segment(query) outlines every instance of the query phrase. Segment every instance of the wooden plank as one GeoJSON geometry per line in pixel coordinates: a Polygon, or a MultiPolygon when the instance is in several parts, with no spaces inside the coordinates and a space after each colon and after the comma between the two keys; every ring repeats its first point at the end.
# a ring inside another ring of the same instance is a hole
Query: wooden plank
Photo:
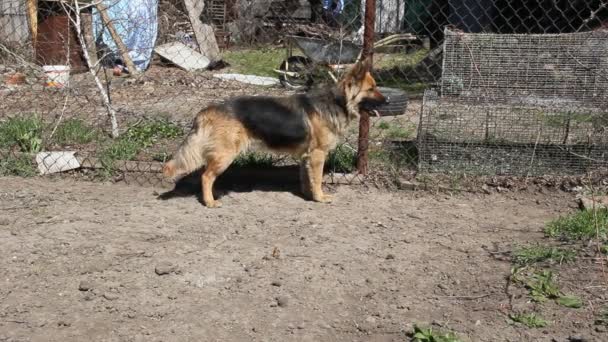
{"type": "Polygon", "coordinates": [[[38,16],[38,7],[37,0],[27,0],[26,4],[27,10],[27,15],[29,24],[30,32],[32,39],[34,46],[37,38],[38,16]]]}
{"type": "Polygon", "coordinates": [[[98,2],[95,6],[99,12],[102,20],[104,24],[107,28],[119,51],[124,62],[129,71],[133,75],[139,73],[128,53],[128,50],[114,26],[111,19],[107,13],[107,9],[103,2],[98,2]]]}
{"type": "Polygon", "coordinates": [[[201,22],[200,17],[204,8],[204,1],[188,0],[184,0],[184,2],[199,48],[200,53],[208,58],[212,62],[219,61],[221,58],[219,49],[213,29],[210,25],[205,24],[201,22]]]}

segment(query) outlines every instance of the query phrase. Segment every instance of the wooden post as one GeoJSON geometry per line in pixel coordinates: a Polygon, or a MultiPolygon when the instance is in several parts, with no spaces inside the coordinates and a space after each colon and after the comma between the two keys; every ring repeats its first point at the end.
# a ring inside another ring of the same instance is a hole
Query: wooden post
{"type": "MultiPolygon", "coordinates": [[[[369,112],[363,109],[360,113],[359,131],[358,142],[357,165],[358,173],[365,175],[368,171],[368,151],[369,139],[370,119],[369,112]]],[[[373,45],[375,26],[375,0],[366,0],[365,6],[364,30],[362,56],[362,60],[368,57],[371,59],[373,55],[373,45]]]]}
{"type": "Polygon", "coordinates": [[[99,2],[95,5],[100,14],[102,20],[104,24],[108,29],[112,38],[116,44],[122,58],[126,65],[128,69],[129,73],[134,74],[138,73],[138,72],[133,62],[128,53],[128,50],[124,43],[120,37],[108,14],[107,15],[106,7],[103,2],[99,2]]]}
{"type": "Polygon", "coordinates": [[[205,24],[201,22],[200,17],[204,8],[204,0],[183,0],[199,47],[200,53],[208,58],[212,63],[220,60],[221,58],[219,49],[213,29],[210,25],[205,24]]]}
{"type": "Polygon", "coordinates": [[[30,28],[30,32],[33,44],[31,46],[36,46],[37,35],[38,25],[38,16],[37,18],[38,11],[38,7],[37,0],[27,0],[26,4],[27,8],[27,13],[28,21],[30,28]]]}

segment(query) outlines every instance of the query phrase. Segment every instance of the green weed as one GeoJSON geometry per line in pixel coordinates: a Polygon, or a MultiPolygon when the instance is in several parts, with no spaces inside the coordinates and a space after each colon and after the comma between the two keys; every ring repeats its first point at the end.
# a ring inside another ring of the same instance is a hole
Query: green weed
{"type": "Polygon", "coordinates": [[[100,132],[96,129],[86,124],[83,120],[77,119],[68,119],[58,125],[52,140],[59,145],[63,145],[86,144],[92,142],[100,136],[100,132]]]}
{"type": "Polygon", "coordinates": [[[516,250],[513,254],[513,262],[518,265],[523,266],[541,262],[560,263],[573,261],[577,255],[574,251],[566,249],[560,249],[555,247],[541,246],[533,246],[531,247],[526,247],[516,250]]]}
{"type": "Polygon", "coordinates": [[[342,144],[335,149],[329,153],[326,164],[326,168],[331,171],[341,173],[349,173],[354,171],[356,166],[357,154],[355,150],[346,144],[342,144]]]}
{"type": "Polygon", "coordinates": [[[40,151],[42,147],[42,132],[43,126],[42,121],[33,115],[32,117],[23,117],[11,118],[4,122],[0,123],[0,147],[5,148],[10,148],[14,146],[18,146],[21,152],[36,153],[40,151]]]}
{"type": "Polygon", "coordinates": [[[170,122],[161,120],[155,120],[146,122],[129,128],[123,135],[113,141],[100,152],[100,160],[103,166],[106,175],[112,174],[115,169],[115,162],[118,160],[133,160],[142,150],[153,145],[162,139],[175,138],[180,136],[184,133],[180,127],[170,122]]]}
{"type": "Polygon", "coordinates": [[[121,139],[130,141],[141,146],[143,148],[151,146],[159,140],[165,138],[175,138],[180,136],[183,134],[183,130],[175,124],[164,120],[156,120],[152,121],[148,121],[139,125],[130,127],[123,135],[121,139]]]}
{"type": "Polygon", "coordinates": [[[515,267],[512,271],[511,279],[515,282],[523,283],[528,290],[532,300],[536,302],[545,302],[548,300],[555,300],[556,303],[562,306],[570,308],[579,308],[583,306],[583,303],[581,299],[575,296],[569,295],[564,295],[556,282],[552,271],[546,270],[539,272],[533,273],[531,277],[525,278],[522,274],[523,268],[519,268],[515,267]]]}
{"type": "Polygon", "coordinates": [[[602,209],[604,210],[583,210],[567,216],[561,217],[549,223],[545,229],[545,234],[551,237],[576,240],[599,238],[603,240],[607,239],[608,235],[608,210],[602,209]]]}
{"type": "Polygon", "coordinates": [[[376,127],[381,130],[384,136],[389,139],[410,139],[414,132],[414,127],[411,125],[402,126],[402,125],[390,123],[386,121],[381,121],[376,127]]]}
{"type": "Polygon", "coordinates": [[[581,299],[575,296],[562,296],[557,299],[557,303],[562,306],[570,308],[580,308],[584,305],[581,299]]]}
{"type": "Polygon", "coordinates": [[[545,327],[549,324],[546,320],[539,316],[535,313],[528,313],[526,314],[519,314],[509,315],[509,318],[513,321],[524,325],[529,328],[540,328],[545,327]]]}
{"type": "Polygon", "coordinates": [[[526,285],[530,291],[530,295],[533,300],[537,302],[543,302],[549,299],[556,299],[561,296],[561,292],[554,278],[552,271],[548,270],[541,271],[543,272],[533,274],[532,279],[526,283],[526,285]]]}
{"type": "Polygon", "coordinates": [[[25,155],[17,156],[8,154],[8,156],[2,156],[0,159],[0,176],[6,176],[13,175],[11,176],[31,177],[36,175],[37,171],[34,165],[33,161],[31,157],[25,155]]]}
{"type": "Polygon", "coordinates": [[[242,50],[224,51],[223,56],[224,60],[228,62],[233,70],[240,73],[252,75],[272,77],[278,77],[277,73],[272,70],[278,69],[281,63],[286,57],[286,53],[284,49],[257,49],[255,50],[242,50]]]}
{"type": "Polygon", "coordinates": [[[463,342],[458,336],[451,332],[443,333],[435,331],[431,328],[421,328],[415,325],[414,329],[413,342],[463,342]]]}
{"type": "Polygon", "coordinates": [[[608,307],[605,307],[598,313],[594,323],[596,325],[604,325],[608,326],[608,307]]]}

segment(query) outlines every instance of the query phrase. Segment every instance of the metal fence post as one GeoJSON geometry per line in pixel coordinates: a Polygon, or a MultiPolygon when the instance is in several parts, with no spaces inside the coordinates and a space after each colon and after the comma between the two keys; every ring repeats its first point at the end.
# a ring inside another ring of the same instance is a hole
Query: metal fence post
{"type": "MultiPolygon", "coordinates": [[[[368,149],[369,139],[370,119],[368,111],[361,111],[361,114],[359,124],[358,149],[357,160],[357,169],[360,174],[367,174],[368,170],[368,149]]],[[[375,25],[376,0],[365,0],[365,8],[364,29],[362,58],[368,57],[371,59],[373,55],[373,48],[375,25]]]]}

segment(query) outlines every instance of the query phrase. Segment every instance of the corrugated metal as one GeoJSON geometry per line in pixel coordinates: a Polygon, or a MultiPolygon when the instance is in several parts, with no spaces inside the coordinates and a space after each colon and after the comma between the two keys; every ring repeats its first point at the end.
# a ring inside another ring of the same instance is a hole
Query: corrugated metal
{"type": "Polygon", "coordinates": [[[7,42],[13,42],[24,43],[28,40],[30,36],[28,22],[27,18],[25,0],[0,0],[0,40],[7,42]]]}

